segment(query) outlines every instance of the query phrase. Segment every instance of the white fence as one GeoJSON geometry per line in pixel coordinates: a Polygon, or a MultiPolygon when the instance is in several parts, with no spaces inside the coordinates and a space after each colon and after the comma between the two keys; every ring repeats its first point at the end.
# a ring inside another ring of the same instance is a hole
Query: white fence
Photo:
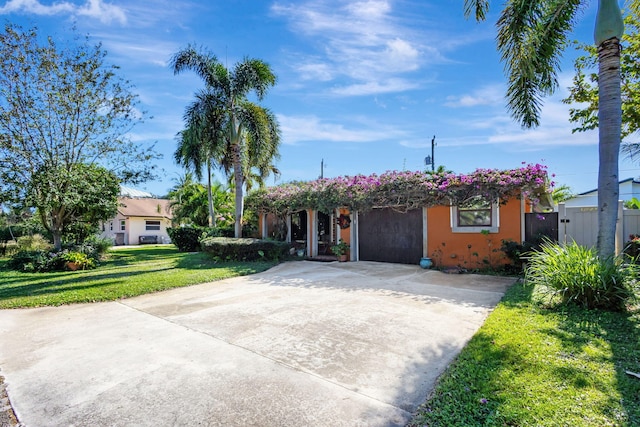
{"type": "MultiPolygon", "coordinates": [[[[559,223],[558,234],[559,241],[564,242],[569,242],[574,241],[581,245],[589,247],[595,247],[597,240],[597,232],[598,228],[597,223],[598,208],[593,206],[573,207],[566,207],[562,202],[557,209],[559,213],[558,218],[559,223]]],[[[633,234],[640,234],[640,210],[634,209],[624,209],[622,200],[618,206],[618,219],[616,233],[616,253],[621,253],[624,248],[624,244],[629,240],[629,236],[633,234]]]]}

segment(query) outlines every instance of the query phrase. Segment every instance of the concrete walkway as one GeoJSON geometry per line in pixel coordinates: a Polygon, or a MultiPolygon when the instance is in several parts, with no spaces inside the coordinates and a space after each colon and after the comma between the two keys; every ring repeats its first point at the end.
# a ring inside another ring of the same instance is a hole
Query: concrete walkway
{"type": "Polygon", "coordinates": [[[284,263],[264,273],[112,302],[49,308],[0,311],[0,375],[4,376],[9,397],[20,421],[28,427],[65,426],[385,426],[405,425],[418,405],[423,402],[438,377],[484,321],[513,279],[473,275],[452,275],[411,266],[368,262],[346,263],[317,263],[304,261],[284,263]]]}

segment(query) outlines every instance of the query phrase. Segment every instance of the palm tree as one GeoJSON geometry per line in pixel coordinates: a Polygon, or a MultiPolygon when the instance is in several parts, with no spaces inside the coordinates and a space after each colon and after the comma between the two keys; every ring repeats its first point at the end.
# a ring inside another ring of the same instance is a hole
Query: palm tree
{"type": "MultiPolygon", "coordinates": [[[[567,35],[571,31],[576,14],[589,2],[581,0],[508,0],[497,23],[498,31],[497,41],[508,78],[507,103],[512,116],[526,128],[536,127],[539,123],[542,98],[553,93],[558,86],[557,77],[560,56],[567,43],[567,35]]],[[[599,163],[598,186],[598,229],[597,252],[604,260],[615,253],[615,230],[617,218],[618,184],[618,161],[621,138],[620,46],[624,26],[617,0],[599,0],[595,29],[595,42],[598,48],[599,78],[599,163]]],[[[489,9],[489,0],[464,0],[465,17],[473,16],[478,20],[484,20],[489,9]]]]}
{"type": "Polygon", "coordinates": [[[210,228],[216,225],[215,211],[212,190],[212,170],[222,156],[224,145],[224,139],[222,134],[219,130],[222,125],[220,116],[215,108],[211,108],[211,97],[205,92],[196,93],[196,100],[187,107],[184,117],[186,128],[177,134],[178,146],[173,156],[177,164],[194,171],[198,179],[201,180],[203,167],[206,168],[207,178],[208,212],[208,224],[210,228]]]}
{"type": "Polygon", "coordinates": [[[275,85],[276,77],[268,64],[258,59],[245,58],[230,70],[220,63],[215,56],[205,51],[201,52],[191,45],[172,56],[171,65],[175,74],[188,70],[194,71],[205,83],[205,89],[200,93],[201,105],[207,113],[199,116],[204,119],[200,124],[215,137],[216,142],[225,141],[217,145],[221,149],[214,158],[228,175],[233,174],[235,191],[235,237],[242,237],[243,190],[248,174],[247,169],[256,168],[263,178],[273,169],[273,161],[279,157],[280,131],[275,115],[268,109],[248,100],[248,95],[253,93],[258,101],[262,101],[268,89],[275,85]]]}

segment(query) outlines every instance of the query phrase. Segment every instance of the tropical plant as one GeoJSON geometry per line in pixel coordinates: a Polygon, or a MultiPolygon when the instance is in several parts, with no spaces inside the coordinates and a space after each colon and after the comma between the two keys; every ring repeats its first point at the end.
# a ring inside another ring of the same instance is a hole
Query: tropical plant
{"type": "Polygon", "coordinates": [[[561,203],[566,201],[574,197],[574,195],[570,187],[564,184],[554,188],[551,193],[551,197],[554,203],[561,203]]]}
{"type": "MultiPolygon", "coordinates": [[[[640,154],[640,143],[626,139],[637,134],[640,127],[640,0],[634,0],[626,3],[628,14],[624,17],[625,31],[621,41],[622,50],[620,72],[621,70],[622,124],[621,137],[623,141],[621,152],[632,159],[640,154]]],[[[585,53],[574,62],[575,74],[569,95],[563,102],[577,105],[570,109],[570,121],[577,125],[572,132],[581,132],[596,129],[598,125],[598,74],[594,71],[597,67],[597,46],[577,43],[577,48],[585,53]]]]}
{"type": "Polygon", "coordinates": [[[631,199],[624,202],[624,208],[631,209],[640,209],[640,200],[639,200],[635,197],[631,198],[631,199]]]}
{"type": "MultiPolygon", "coordinates": [[[[562,51],[567,45],[567,36],[573,28],[576,15],[590,2],[577,0],[556,1],[552,0],[508,0],[497,23],[498,30],[497,43],[508,76],[507,103],[513,117],[526,128],[536,127],[539,123],[542,99],[555,91],[558,86],[557,75],[562,51]]],[[[599,157],[598,194],[598,228],[597,251],[603,260],[611,258],[615,249],[615,230],[617,218],[618,182],[618,165],[621,136],[620,44],[624,28],[621,12],[617,0],[599,0],[594,36],[598,52],[599,74],[598,78],[599,98],[599,157]]],[[[485,20],[489,7],[489,0],[464,0],[465,17],[473,15],[477,21],[485,20]]]]}
{"type": "Polygon", "coordinates": [[[215,208],[212,185],[212,169],[220,160],[224,139],[218,128],[222,125],[219,122],[220,116],[212,117],[218,112],[208,110],[206,94],[197,94],[197,99],[187,109],[184,116],[186,128],[178,133],[178,146],[174,155],[175,162],[189,170],[193,170],[200,181],[202,174],[203,165],[206,169],[207,181],[207,192],[208,210],[207,225],[211,227],[216,225],[215,208]]]}
{"type": "Polygon", "coordinates": [[[205,81],[205,88],[197,94],[196,100],[185,112],[187,137],[211,148],[203,151],[220,165],[227,175],[233,173],[235,196],[235,237],[242,237],[243,189],[252,168],[262,179],[275,171],[274,161],[279,157],[280,130],[275,116],[270,110],[256,103],[249,101],[248,95],[254,93],[258,101],[262,101],[268,89],[275,85],[276,77],[268,64],[258,59],[246,58],[229,70],[211,53],[188,46],[175,54],[171,60],[171,66],[176,74],[190,69],[205,81]]]}
{"type": "MultiPolygon", "coordinates": [[[[157,157],[153,151],[129,140],[128,136],[134,125],[142,120],[144,115],[137,107],[137,97],[131,91],[131,85],[117,76],[117,67],[105,64],[105,53],[100,45],[91,46],[87,43],[58,45],[52,36],[41,42],[36,28],[24,31],[20,26],[8,23],[0,34],[0,164],[4,165],[0,170],[0,201],[30,208],[36,207],[43,224],[53,235],[56,247],[61,247],[61,235],[69,217],[59,220],[56,215],[64,215],[72,200],[75,208],[82,203],[84,212],[93,210],[85,201],[77,199],[83,193],[77,188],[82,182],[71,182],[69,177],[82,168],[101,164],[123,181],[137,182],[150,178],[153,168],[149,162],[157,157]],[[50,202],[55,198],[61,205],[54,207],[50,202]],[[47,196],[50,189],[55,189],[55,195],[47,196]]],[[[110,192],[104,198],[110,200],[110,192]]]]}
{"type": "Polygon", "coordinates": [[[339,257],[339,256],[346,255],[350,248],[350,245],[345,242],[344,240],[340,239],[339,243],[331,247],[331,250],[333,254],[339,257]]]}
{"type": "Polygon", "coordinates": [[[174,222],[183,225],[193,225],[205,227],[209,225],[209,213],[207,209],[208,198],[212,199],[212,204],[218,208],[215,214],[216,222],[216,227],[224,227],[232,224],[233,218],[233,202],[231,192],[221,183],[214,181],[209,187],[209,191],[201,184],[194,181],[192,173],[188,172],[180,178],[176,184],[169,192],[168,196],[171,200],[171,204],[174,222]]]}
{"type": "Polygon", "coordinates": [[[598,308],[607,309],[616,311],[623,310],[627,301],[633,296],[633,289],[637,274],[637,268],[632,264],[625,264],[623,257],[615,257],[611,259],[604,259],[596,254],[595,249],[582,246],[574,242],[564,245],[553,242],[544,242],[539,251],[531,252],[525,275],[526,283],[547,291],[552,296],[558,295],[563,303],[574,303],[589,309],[598,308]]]}

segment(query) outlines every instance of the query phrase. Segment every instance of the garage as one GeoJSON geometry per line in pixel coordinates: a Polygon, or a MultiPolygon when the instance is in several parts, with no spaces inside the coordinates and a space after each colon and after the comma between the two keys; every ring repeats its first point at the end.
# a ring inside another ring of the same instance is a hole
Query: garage
{"type": "Polygon", "coordinates": [[[380,208],[359,214],[358,232],[359,236],[359,259],[363,261],[372,261],[411,264],[418,264],[423,254],[423,218],[421,209],[417,209],[406,212],[399,212],[389,208],[380,208]]]}

